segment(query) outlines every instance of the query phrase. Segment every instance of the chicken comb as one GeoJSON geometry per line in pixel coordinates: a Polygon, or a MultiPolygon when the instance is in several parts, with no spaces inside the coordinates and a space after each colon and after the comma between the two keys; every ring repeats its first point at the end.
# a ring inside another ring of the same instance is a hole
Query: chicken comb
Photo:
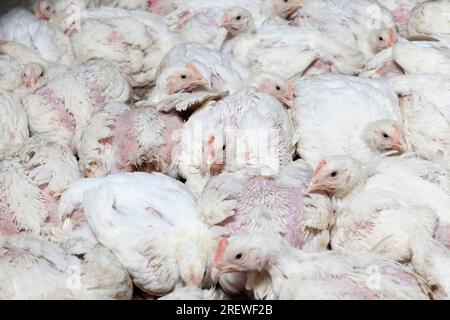
{"type": "Polygon", "coordinates": [[[323,168],[324,167],[326,166],[327,162],[324,160],[320,162],[313,174],[313,176],[316,176],[323,168]]]}
{"type": "Polygon", "coordinates": [[[214,259],[214,263],[215,265],[219,265],[222,259],[222,257],[228,245],[228,239],[226,238],[221,238],[217,247],[214,259]]]}

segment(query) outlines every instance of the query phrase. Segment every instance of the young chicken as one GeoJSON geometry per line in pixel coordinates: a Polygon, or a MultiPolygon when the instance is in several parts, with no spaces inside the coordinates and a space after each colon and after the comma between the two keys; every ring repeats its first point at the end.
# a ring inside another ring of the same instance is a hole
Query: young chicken
{"type": "Polygon", "coordinates": [[[0,155],[10,148],[12,146],[22,143],[29,137],[28,120],[27,115],[22,105],[16,97],[11,93],[0,88],[0,133],[1,131],[0,140],[0,155]]]}
{"type": "Polygon", "coordinates": [[[365,163],[370,162],[376,155],[395,152],[401,153],[407,151],[408,147],[404,135],[401,122],[402,121],[398,98],[394,91],[386,84],[378,80],[366,79],[355,77],[331,75],[323,75],[318,77],[300,78],[294,82],[296,99],[295,106],[292,111],[295,133],[294,140],[297,144],[297,153],[309,164],[313,167],[317,166],[323,158],[335,155],[349,155],[365,163]]]}
{"type": "Polygon", "coordinates": [[[0,267],[2,271],[0,275],[0,299],[36,299],[40,300],[51,299],[61,300],[70,299],[84,300],[95,299],[131,299],[133,289],[130,277],[124,268],[110,251],[99,245],[94,246],[87,251],[80,251],[73,253],[65,251],[63,247],[53,243],[26,235],[15,235],[0,240],[0,267]]]}
{"type": "Polygon", "coordinates": [[[347,255],[330,251],[315,253],[310,253],[294,248],[283,240],[270,234],[260,233],[234,236],[228,239],[224,238],[217,248],[214,262],[213,279],[223,274],[237,271],[250,273],[247,288],[252,289],[257,299],[304,300],[334,299],[361,300],[398,299],[428,299],[430,290],[424,280],[402,265],[382,257],[374,255],[347,255]]]}
{"type": "Polygon", "coordinates": [[[212,96],[226,92],[233,94],[241,88],[247,86],[252,86],[275,97],[281,102],[291,107],[293,103],[293,87],[289,82],[273,74],[265,73],[255,73],[227,55],[200,44],[192,43],[183,43],[173,48],[166,56],[160,64],[157,83],[145,103],[153,105],[162,110],[169,111],[171,106],[176,106],[177,110],[187,109],[186,105],[201,104],[196,101],[201,101],[206,97],[212,96]]]}
{"type": "Polygon", "coordinates": [[[139,171],[151,172],[158,171],[177,177],[177,171],[172,162],[176,157],[174,148],[178,143],[176,135],[182,128],[183,122],[178,116],[171,114],[164,114],[149,108],[138,108],[130,109],[127,105],[119,103],[110,103],[94,115],[82,135],[78,154],[80,167],[85,177],[101,177],[113,173],[139,171]]]}
{"type": "Polygon", "coordinates": [[[60,241],[61,225],[57,208],[58,199],[66,186],[78,180],[80,176],[76,160],[71,151],[65,147],[55,142],[50,136],[34,136],[22,144],[12,148],[4,156],[0,164],[0,238],[24,232],[51,240],[60,241]]]}
{"type": "Polygon", "coordinates": [[[412,261],[414,266],[427,280],[429,284],[439,286],[448,297],[450,292],[449,255],[450,196],[448,187],[450,186],[450,174],[447,167],[425,160],[410,154],[397,158],[385,158],[371,168],[365,171],[361,163],[350,157],[343,156],[327,158],[318,166],[310,182],[309,192],[322,191],[332,195],[336,214],[336,222],[333,228],[331,245],[333,250],[354,254],[378,253],[401,262],[412,261]]]}
{"type": "Polygon", "coordinates": [[[375,78],[387,78],[400,75],[404,75],[406,73],[399,64],[395,61],[393,53],[393,48],[389,48],[380,52],[367,62],[365,68],[359,75],[360,77],[375,78]]]}
{"type": "Polygon", "coordinates": [[[418,5],[412,10],[408,25],[408,29],[409,35],[427,35],[439,37],[442,36],[450,39],[450,20],[448,16],[450,9],[450,3],[446,0],[438,0],[434,1],[427,1],[418,5]]]}
{"type": "MultiPolygon", "coordinates": [[[[279,173],[274,175],[261,175],[259,169],[244,169],[233,172],[225,172],[210,179],[199,200],[199,209],[202,217],[209,225],[222,227],[228,235],[244,234],[257,231],[266,232],[284,239],[294,247],[310,251],[317,251],[326,250],[330,239],[328,230],[332,222],[331,201],[324,195],[306,193],[312,170],[301,159],[281,168],[279,173]]],[[[237,293],[245,289],[245,274],[233,273],[220,278],[219,283],[226,292],[237,293]]]]}
{"type": "Polygon", "coordinates": [[[139,11],[130,11],[114,8],[102,7],[97,9],[92,9],[81,12],[80,27],[72,29],[70,25],[66,31],[71,34],[71,41],[75,55],[78,59],[85,61],[91,58],[101,58],[116,65],[126,76],[132,87],[140,87],[154,84],[157,68],[164,55],[179,41],[176,35],[170,31],[160,18],[149,12],[139,11]]]}
{"type": "Polygon", "coordinates": [[[27,10],[19,8],[15,8],[0,17],[0,39],[5,40],[9,40],[18,42],[30,48],[43,59],[55,63],[70,64],[74,62],[74,56],[69,38],[58,29],[54,27],[47,22],[40,20],[27,10]]]}
{"type": "Polygon", "coordinates": [[[302,74],[308,70],[314,62],[318,63],[312,66],[316,72],[332,72],[352,75],[357,73],[363,68],[365,61],[358,50],[338,42],[330,36],[310,28],[302,28],[285,25],[264,25],[257,29],[242,33],[225,43],[223,51],[232,56],[245,65],[255,71],[260,71],[274,73],[286,79],[302,74]]]}
{"type": "Polygon", "coordinates": [[[195,112],[184,125],[180,139],[180,153],[179,162],[180,174],[187,180],[186,184],[197,198],[200,195],[209,178],[222,170],[231,171],[245,168],[265,166],[267,174],[275,174],[284,165],[288,164],[292,159],[294,148],[292,141],[292,129],[291,120],[288,113],[276,99],[267,94],[258,92],[253,88],[245,88],[217,102],[210,102],[195,112]]]}
{"type": "Polygon", "coordinates": [[[450,75],[438,74],[416,74],[393,77],[387,80],[399,96],[404,122],[405,133],[414,151],[420,156],[430,160],[442,158],[446,161],[450,161],[450,112],[450,75]]]}
{"type": "Polygon", "coordinates": [[[208,228],[199,218],[194,199],[183,184],[167,176],[157,173],[123,173],[110,175],[104,178],[82,180],[72,185],[64,194],[60,202],[60,213],[69,213],[78,208],[83,209],[88,222],[99,242],[113,252],[131,275],[135,285],[146,292],[158,296],[166,295],[181,285],[192,285],[200,287],[208,284],[208,278],[215,242],[208,228]]]}
{"type": "Polygon", "coordinates": [[[358,48],[367,60],[380,51],[388,47],[392,47],[397,39],[393,17],[391,12],[374,1],[370,0],[343,0],[339,1],[331,0],[318,1],[312,0],[303,0],[303,8],[297,12],[290,23],[291,25],[312,28],[329,36],[336,41],[341,43],[349,47],[354,47],[358,48]]]}
{"type": "Polygon", "coordinates": [[[50,133],[57,137],[60,142],[70,146],[76,152],[82,132],[87,125],[94,112],[102,107],[105,102],[112,101],[124,102],[128,100],[130,93],[130,88],[126,80],[116,67],[103,61],[92,60],[84,64],[72,66],[65,74],[59,75],[38,88],[31,94],[22,99],[23,103],[28,115],[31,133],[35,134],[50,133]]]}
{"type": "Polygon", "coordinates": [[[391,11],[393,15],[394,20],[398,30],[400,31],[401,35],[405,36],[408,35],[408,23],[411,16],[411,12],[414,8],[416,6],[424,2],[426,2],[429,0],[377,0],[380,4],[391,11]]]}

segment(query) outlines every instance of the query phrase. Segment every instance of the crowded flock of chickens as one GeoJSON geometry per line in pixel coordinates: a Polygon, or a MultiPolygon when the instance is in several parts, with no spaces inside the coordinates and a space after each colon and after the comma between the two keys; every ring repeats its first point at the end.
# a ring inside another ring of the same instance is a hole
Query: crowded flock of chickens
{"type": "Polygon", "coordinates": [[[0,299],[449,299],[450,289],[450,0],[57,0],[24,1],[0,16],[0,299]]]}

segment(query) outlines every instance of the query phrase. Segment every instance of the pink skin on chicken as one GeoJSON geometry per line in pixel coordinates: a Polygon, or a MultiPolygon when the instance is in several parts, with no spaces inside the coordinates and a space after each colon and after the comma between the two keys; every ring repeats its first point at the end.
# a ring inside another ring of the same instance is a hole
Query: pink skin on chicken
{"type": "Polygon", "coordinates": [[[381,77],[390,77],[398,75],[403,75],[405,74],[403,69],[394,61],[389,61],[388,63],[384,64],[381,68],[377,69],[376,73],[381,77]]]}
{"type": "Polygon", "coordinates": [[[351,226],[353,227],[349,229],[346,229],[345,237],[340,239],[337,245],[337,247],[347,247],[348,243],[350,243],[359,240],[363,240],[366,236],[370,234],[371,230],[373,229],[375,225],[373,221],[367,220],[363,220],[365,221],[359,221],[351,226]]]}
{"type": "Polygon", "coordinates": [[[123,172],[131,172],[134,170],[132,166],[129,161],[130,155],[136,153],[138,149],[137,134],[134,127],[134,123],[133,116],[132,112],[125,112],[120,115],[116,121],[113,130],[113,137],[111,142],[118,146],[118,152],[120,160],[120,164],[116,167],[112,168],[112,173],[123,172]]]}
{"type": "Polygon", "coordinates": [[[69,112],[65,105],[64,101],[57,97],[55,97],[54,93],[48,86],[44,86],[35,92],[42,97],[46,103],[51,105],[57,112],[64,127],[65,127],[71,131],[75,131],[76,123],[73,114],[69,112]]]}
{"type": "Polygon", "coordinates": [[[27,256],[27,251],[24,249],[22,248],[21,248],[14,247],[9,250],[10,257],[13,263],[18,263],[22,260],[27,256]]]}
{"type": "MultiPolygon", "coordinates": [[[[132,172],[138,170],[130,163],[130,156],[136,154],[139,150],[138,134],[134,126],[134,117],[133,112],[128,111],[119,115],[116,120],[114,125],[109,128],[112,130],[111,136],[104,138],[98,141],[103,144],[107,144],[117,146],[118,150],[119,160],[111,169],[111,173],[128,172],[132,172]]],[[[160,115],[165,125],[161,133],[164,143],[158,146],[159,150],[158,154],[168,166],[172,161],[172,153],[174,149],[179,143],[173,135],[176,131],[181,129],[183,125],[183,121],[176,116],[168,115],[160,115]]],[[[154,167],[150,164],[139,169],[139,171],[151,172],[160,170],[161,168],[154,167]]],[[[89,173],[86,175],[95,177],[96,173],[91,174],[89,173]]]]}
{"type": "Polygon", "coordinates": [[[309,67],[309,71],[316,70],[321,72],[319,73],[327,73],[331,72],[331,68],[333,64],[331,61],[324,59],[318,59],[309,67]]]}
{"type": "Polygon", "coordinates": [[[226,226],[231,234],[251,232],[254,224],[251,220],[251,212],[261,207],[272,211],[271,219],[280,225],[283,231],[280,235],[292,245],[295,247],[300,248],[308,241],[310,236],[308,232],[301,232],[301,227],[302,223],[305,218],[303,214],[304,204],[303,198],[305,193],[299,188],[285,187],[281,186],[275,182],[263,177],[254,177],[246,183],[245,188],[238,200],[238,205],[235,210],[236,214],[222,222],[221,225],[226,226]]]}
{"type": "Polygon", "coordinates": [[[404,7],[400,7],[400,8],[394,11],[394,19],[397,25],[402,26],[406,26],[410,18],[411,11],[404,7]]]}
{"type": "Polygon", "coordinates": [[[94,105],[98,105],[104,103],[106,99],[103,95],[102,92],[95,82],[91,81],[88,81],[87,84],[88,96],[89,94],[90,102],[94,105]]]}

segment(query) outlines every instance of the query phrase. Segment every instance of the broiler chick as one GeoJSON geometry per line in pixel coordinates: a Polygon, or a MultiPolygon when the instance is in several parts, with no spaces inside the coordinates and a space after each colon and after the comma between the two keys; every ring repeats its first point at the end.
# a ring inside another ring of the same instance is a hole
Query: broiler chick
{"type": "Polygon", "coordinates": [[[267,166],[265,172],[272,174],[278,172],[279,168],[291,161],[294,148],[292,141],[292,128],[290,116],[284,107],[274,98],[267,94],[258,92],[253,88],[244,88],[236,93],[217,102],[210,102],[195,112],[184,125],[180,140],[180,156],[178,161],[181,175],[187,179],[186,184],[195,196],[199,196],[210,177],[224,170],[235,170],[252,167],[267,166]]]}
{"type": "Polygon", "coordinates": [[[161,62],[158,73],[158,79],[155,87],[151,92],[145,104],[155,105],[160,110],[169,111],[172,105],[178,110],[187,109],[189,105],[202,105],[198,101],[202,101],[205,97],[226,92],[233,94],[243,87],[250,86],[275,97],[282,103],[290,107],[293,103],[293,87],[290,82],[270,73],[253,72],[234,59],[218,51],[209,48],[203,45],[194,43],[184,43],[173,48],[161,62]]]}
{"type": "Polygon", "coordinates": [[[54,141],[50,136],[34,136],[22,144],[12,148],[4,156],[0,164],[0,238],[24,232],[52,240],[58,241],[61,231],[61,221],[57,210],[58,200],[65,187],[79,179],[80,175],[76,160],[70,150],[54,141]]]}
{"type": "Polygon", "coordinates": [[[116,67],[103,61],[92,60],[84,64],[70,68],[66,74],[59,75],[38,88],[31,94],[22,99],[23,103],[28,115],[31,133],[35,134],[50,133],[57,137],[61,143],[68,145],[76,151],[82,131],[87,125],[94,112],[98,110],[108,101],[116,101],[123,102],[128,100],[130,93],[130,88],[126,80],[121,74],[116,67]]]}
{"type": "Polygon", "coordinates": [[[178,143],[176,135],[183,125],[183,121],[174,114],[164,114],[150,108],[138,108],[130,109],[127,105],[119,103],[109,103],[102,110],[95,114],[81,136],[80,148],[78,153],[80,167],[85,177],[102,177],[111,173],[139,171],[150,172],[162,172],[177,177],[177,168],[173,166],[172,162],[176,157],[174,148],[178,143]]]}
{"type": "MultiPolygon", "coordinates": [[[[244,234],[255,232],[266,232],[275,236],[283,238],[294,247],[309,251],[319,251],[326,250],[330,240],[329,229],[333,222],[331,207],[331,202],[325,195],[315,194],[308,194],[306,191],[312,172],[311,168],[302,159],[281,168],[279,174],[271,175],[260,175],[260,169],[244,169],[233,172],[225,172],[216,177],[212,177],[206,186],[199,200],[199,209],[202,217],[208,224],[225,228],[224,232],[229,235],[244,234]]],[[[244,289],[243,282],[245,275],[240,273],[233,273],[219,278],[220,285],[226,292],[238,293],[244,289]]]]}
{"type": "Polygon", "coordinates": [[[179,286],[190,285],[199,287],[210,284],[209,275],[215,243],[210,230],[199,218],[193,197],[182,183],[165,175],[134,172],[115,174],[102,178],[80,180],[69,187],[60,200],[60,213],[65,214],[78,209],[83,210],[89,224],[99,242],[114,253],[131,275],[135,285],[147,293],[158,296],[166,295],[179,286]]]}
{"type": "Polygon", "coordinates": [[[175,34],[171,32],[159,17],[149,12],[141,11],[131,11],[115,8],[102,7],[100,8],[81,11],[81,21],[75,27],[70,23],[66,30],[70,37],[74,52],[78,60],[85,61],[92,58],[101,58],[116,65],[126,76],[132,87],[141,87],[151,85],[155,82],[157,68],[163,57],[179,40],[175,34]]]}
{"type": "Polygon", "coordinates": [[[89,299],[131,299],[133,288],[129,274],[110,251],[99,245],[92,246],[87,250],[72,252],[67,252],[60,245],[26,235],[14,235],[0,240],[0,267],[2,271],[0,275],[0,299],[53,299],[57,300],[74,299],[84,300],[89,299]]]}

